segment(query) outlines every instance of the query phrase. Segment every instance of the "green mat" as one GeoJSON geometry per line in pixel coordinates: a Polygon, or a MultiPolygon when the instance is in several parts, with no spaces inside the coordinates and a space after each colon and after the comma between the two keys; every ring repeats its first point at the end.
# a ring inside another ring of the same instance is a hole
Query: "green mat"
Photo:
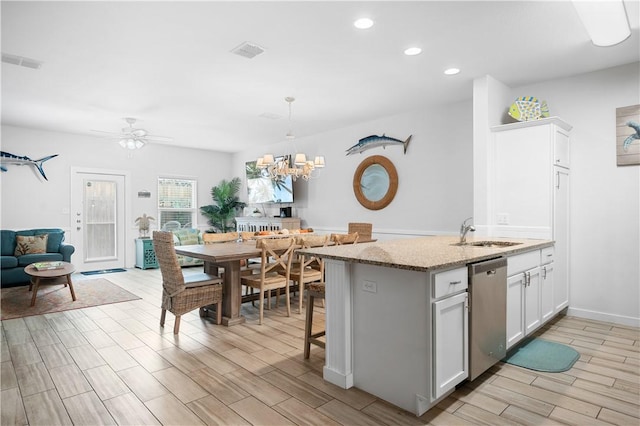
{"type": "Polygon", "coordinates": [[[547,372],[561,372],[569,370],[580,357],[579,353],[571,347],[565,345],[536,338],[534,338],[523,344],[502,360],[510,364],[533,370],[547,372]]]}

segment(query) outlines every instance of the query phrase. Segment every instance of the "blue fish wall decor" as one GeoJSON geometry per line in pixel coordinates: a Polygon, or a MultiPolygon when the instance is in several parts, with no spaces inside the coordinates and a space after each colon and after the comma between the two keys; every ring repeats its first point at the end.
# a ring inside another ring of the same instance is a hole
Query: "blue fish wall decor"
{"type": "Polygon", "coordinates": [[[24,156],[18,156],[4,151],[0,151],[0,168],[3,172],[7,171],[6,165],[10,164],[15,165],[28,165],[35,166],[44,179],[48,181],[42,166],[44,162],[58,156],[58,154],[51,155],[35,160],[31,159],[30,157],[24,156]]]}
{"type": "Polygon", "coordinates": [[[384,149],[387,146],[403,146],[404,154],[406,154],[409,143],[412,137],[412,134],[404,141],[395,138],[387,137],[384,133],[382,136],[374,135],[368,136],[359,140],[359,142],[355,145],[346,150],[346,155],[350,155],[356,153],[361,153],[366,150],[382,146],[384,149]]]}

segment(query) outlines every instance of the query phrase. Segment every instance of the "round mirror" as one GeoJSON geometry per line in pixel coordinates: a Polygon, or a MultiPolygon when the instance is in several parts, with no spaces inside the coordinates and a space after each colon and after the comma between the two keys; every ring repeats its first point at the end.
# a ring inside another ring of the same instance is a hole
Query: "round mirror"
{"type": "Polygon", "coordinates": [[[354,175],[353,185],[354,193],[360,204],[369,209],[376,210],[386,207],[393,199],[397,190],[398,181],[397,172],[391,161],[385,157],[381,156],[371,156],[364,160],[358,167],[354,175]]]}

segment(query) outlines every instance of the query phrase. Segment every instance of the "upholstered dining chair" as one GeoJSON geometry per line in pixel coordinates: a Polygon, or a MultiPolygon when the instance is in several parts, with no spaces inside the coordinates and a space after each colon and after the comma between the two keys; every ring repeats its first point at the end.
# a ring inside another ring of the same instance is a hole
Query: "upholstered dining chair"
{"type": "MultiPolygon", "coordinates": [[[[290,279],[294,282],[298,284],[299,296],[299,301],[298,312],[302,314],[302,308],[305,291],[305,284],[324,280],[324,261],[319,257],[307,254],[299,254],[297,259],[292,262],[291,268],[290,279]]],[[[329,234],[322,236],[300,236],[296,238],[296,245],[301,248],[319,247],[326,246],[329,241],[329,234]]]]}
{"type": "Polygon", "coordinates": [[[153,244],[157,261],[160,267],[163,285],[160,325],[164,327],[165,319],[167,310],[175,315],[174,334],[179,334],[180,320],[182,315],[199,308],[200,316],[204,315],[204,307],[209,305],[216,304],[216,324],[220,324],[222,317],[222,280],[217,276],[203,273],[184,276],[175,251],[172,232],[163,231],[153,231],[153,244]]]}
{"type": "Polygon", "coordinates": [[[286,238],[284,239],[261,239],[256,241],[256,247],[261,249],[261,260],[259,273],[251,275],[241,276],[241,283],[247,287],[254,288],[259,290],[259,324],[262,324],[264,306],[265,292],[270,292],[270,290],[277,289],[276,304],[278,304],[280,293],[280,289],[284,288],[286,301],[287,316],[290,316],[290,297],[289,286],[291,266],[295,244],[295,238],[286,238]]]}

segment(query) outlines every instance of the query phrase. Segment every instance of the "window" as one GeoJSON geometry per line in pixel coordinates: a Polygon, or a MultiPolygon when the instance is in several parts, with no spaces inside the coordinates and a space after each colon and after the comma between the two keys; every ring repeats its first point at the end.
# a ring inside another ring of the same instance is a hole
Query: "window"
{"type": "Polygon", "coordinates": [[[173,228],[177,228],[178,224],[169,222],[176,222],[180,224],[180,227],[196,227],[197,200],[196,199],[196,181],[191,179],[171,178],[160,177],[158,180],[158,196],[159,226],[161,229],[170,228],[174,224],[173,228]]]}

